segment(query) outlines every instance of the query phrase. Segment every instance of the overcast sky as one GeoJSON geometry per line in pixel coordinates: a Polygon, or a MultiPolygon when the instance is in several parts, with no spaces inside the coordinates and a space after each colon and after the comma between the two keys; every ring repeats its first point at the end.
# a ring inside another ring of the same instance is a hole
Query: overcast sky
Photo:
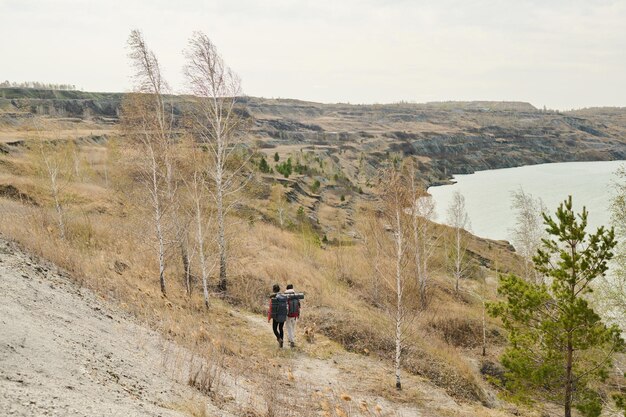
{"type": "Polygon", "coordinates": [[[0,80],[69,83],[88,91],[130,91],[131,85],[126,43],[131,28],[142,29],[147,42],[160,59],[165,75],[176,92],[184,91],[182,50],[193,30],[202,30],[214,41],[228,64],[241,76],[245,93],[254,96],[293,98],[325,102],[382,103],[404,100],[419,102],[447,100],[526,100],[538,107],[566,109],[593,106],[626,106],[626,0],[448,0],[426,1],[392,0],[259,0],[105,0],[0,0],[0,80]]]}

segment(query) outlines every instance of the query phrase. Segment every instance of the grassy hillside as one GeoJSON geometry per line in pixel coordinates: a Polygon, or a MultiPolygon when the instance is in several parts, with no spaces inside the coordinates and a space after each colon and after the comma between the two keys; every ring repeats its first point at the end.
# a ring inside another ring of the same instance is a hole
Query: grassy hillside
{"type": "MultiPolygon", "coordinates": [[[[432,224],[427,240],[433,248],[427,308],[418,308],[415,288],[408,291],[412,313],[404,346],[405,391],[395,392],[390,368],[394,347],[393,298],[395,285],[387,272],[392,264],[385,245],[377,246],[368,229],[372,216],[376,215],[385,186],[376,174],[379,168],[409,157],[416,159],[423,184],[444,180],[449,174],[493,163],[512,164],[554,158],[616,157],[624,153],[621,112],[600,115],[613,121],[597,122],[599,116],[544,114],[522,103],[438,103],[422,105],[404,104],[373,106],[327,105],[289,100],[245,99],[251,120],[249,181],[229,216],[230,287],[226,295],[218,292],[216,272],[210,276],[210,309],[204,309],[195,249],[191,246],[192,294],[186,295],[179,247],[170,243],[167,253],[167,299],[158,290],[158,270],[145,196],[137,192],[139,178],[130,158],[138,152],[117,128],[118,95],[94,95],[72,92],[52,98],[32,92],[33,97],[0,99],[0,233],[67,270],[80,283],[127,310],[215,366],[253,381],[254,396],[264,397],[264,381],[280,372],[285,392],[301,400],[295,415],[348,415],[395,415],[407,404],[429,415],[533,415],[499,400],[491,378],[500,376],[497,360],[506,338],[497,321],[484,317],[483,301],[495,298],[496,273],[517,271],[521,263],[508,243],[476,238],[466,233],[470,264],[460,293],[455,293],[449,267],[449,228],[432,224]],[[292,282],[307,294],[299,333],[300,347],[295,353],[278,351],[264,316],[271,284],[292,282]],[[328,392],[293,385],[288,373],[278,369],[282,360],[319,359],[320,364],[337,359],[356,380],[345,388],[336,386],[328,392]],[[59,236],[54,200],[42,160],[42,148],[62,156],[59,193],[64,210],[66,238],[59,236]],[[350,389],[367,398],[383,398],[391,408],[388,414],[349,408],[350,389]],[[281,173],[286,163],[294,169],[287,178],[281,173]],[[482,356],[484,322],[487,354],[482,356]],[[425,392],[438,393],[427,401],[425,392]],[[260,172],[262,158],[268,170],[260,172]]],[[[202,382],[188,381],[202,393],[228,404],[230,393],[208,390],[202,382]]],[[[242,404],[229,405],[241,415],[280,415],[246,410],[242,404]]],[[[175,149],[181,158],[188,152],[182,140],[175,149]]],[[[288,395],[275,401],[288,403],[288,395]]],[[[215,246],[208,251],[214,259],[215,246]]]]}
{"type": "MultiPolygon", "coordinates": [[[[249,326],[237,318],[237,309],[263,317],[271,284],[292,282],[307,294],[299,335],[302,353],[328,360],[339,352],[347,351],[390,364],[393,347],[393,322],[387,308],[394,284],[380,279],[360,230],[362,219],[373,207],[369,197],[355,193],[343,202],[329,184],[320,202],[319,224],[299,212],[305,200],[316,196],[306,190],[307,177],[304,173],[285,183],[280,176],[256,173],[228,224],[232,260],[231,287],[225,298],[216,291],[216,276],[211,277],[211,309],[204,309],[198,280],[194,278],[192,296],[186,297],[177,247],[169,248],[167,269],[168,297],[163,299],[158,289],[150,227],[133,199],[123,160],[124,138],[106,143],[84,139],[68,142],[65,134],[54,129],[65,121],[46,118],[39,120],[39,129],[23,129],[25,140],[5,145],[0,161],[0,233],[67,270],[78,282],[116,303],[186,347],[210,359],[215,351],[224,353],[224,365],[231,372],[248,368],[254,357],[254,378],[264,379],[273,370],[266,365],[274,361],[278,352],[269,329],[251,332],[249,326]],[[62,177],[61,197],[67,230],[65,240],[58,235],[49,181],[40,171],[37,144],[52,138],[57,148],[67,145],[76,146],[68,155],[68,170],[62,177]],[[286,200],[286,223],[281,227],[272,196],[277,190],[293,198],[286,200]],[[304,341],[304,328],[315,339],[309,343],[304,341]],[[327,240],[323,230],[335,230],[327,240]],[[350,210],[349,217],[338,216],[350,210]]],[[[447,271],[443,245],[433,260],[433,276],[429,293],[431,308],[415,316],[407,345],[405,367],[408,382],[420,375],[424,383],[442,390],[442,394],[477,408],[498,407],[493,389],[481,374],[482,364],[494,362],[505,338],[495,322],[488,321],[488,356],[481,357],[482,302],[474,294],[494,297],[494,270],[516,269],[516,259],[506,244],[472,238],[470,249],[475,255],[473,277],[462,284],[467,291],[455,296],[447,271]]],[[[416,406],[417,382],[401,393],[394,392],[390,373],[362,371],[362,377],[373,381],[358,388],[395,404],[407,402],[416,406]]],[[[445,227],[434,227],[432,236],[445,234],[445,227]]]]}

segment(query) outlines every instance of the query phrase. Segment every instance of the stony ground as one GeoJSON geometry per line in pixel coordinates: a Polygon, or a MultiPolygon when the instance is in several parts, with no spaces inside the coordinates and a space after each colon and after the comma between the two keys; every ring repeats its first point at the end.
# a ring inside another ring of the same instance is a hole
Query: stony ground
{"type": "MultiPolygon", "coordinates": [[[[184,383],[171,377],[163,368],[162,352],[167,344],[158,334],[139,325],[129,316],[99,299],[89,291],[79,288],[52,267],[41,265],[6,242],[0,240],[0,410],[2,415],[33,416],[176,416],[185,415],[175,410],[194,397],[195,392],[184,383]]],[[[221,415],[216,408],[211,415],[221,415]]]]}

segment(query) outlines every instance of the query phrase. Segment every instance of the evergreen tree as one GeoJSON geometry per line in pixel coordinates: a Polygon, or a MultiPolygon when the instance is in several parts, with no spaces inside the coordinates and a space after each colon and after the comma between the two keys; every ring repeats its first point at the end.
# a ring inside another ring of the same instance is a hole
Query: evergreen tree
{"type": "Polygon", "coordinates": [[[259,163],[259,170],[264,173],[268,173],[270,172],[270,168],[265,158],[266,157],[262,157],[259,163]]]}
{"type": "Polygon", "coordinates": [[[597,389],[597,382],[605,379],[612,364],[613,353],[625,350],[618,326],[606,326],[587,301],[587,295],[592,291],[591,284],[593,280],[605,274],[616,243],[613,229],[607,230],[600,226],[594,234],[589,234],[585,231],[587,224],[587,212],[584,207],[581,215],[573,212],[571,195],[565,202],[561,203],[556,213],[556,219],[543,213],[548,238],[542,239],[542,245],[533,259],[536,270],[547,278],[544,283],[528,282],[514,275],[502,277],[498,291],[506,300],[489,305],[492,316],[500,317],[509,333],[509,344],[501,360],[507,371],[505,375],[505,385],[514,398],[521,401],[529,401],[532,394],[563,405],[565,417],[571,417],[573,406],[585,416],[599,416],[602,408],[601,399],[597,389]]]}
{"type": "Polygon", "coordinates": [[[274,161],[277,162],[280,160],[280,157],[277,151],[274,155],[274,161]]]}

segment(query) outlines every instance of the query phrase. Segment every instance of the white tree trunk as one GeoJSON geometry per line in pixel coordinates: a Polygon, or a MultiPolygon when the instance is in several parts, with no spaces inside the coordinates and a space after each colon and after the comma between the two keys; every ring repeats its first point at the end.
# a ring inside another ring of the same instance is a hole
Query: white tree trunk
{"type": "Polygon", "coordinates": [[[395,333],[395,365],[396,389],[400,390],[402,388],[401,383],[401,363],[402,341],[403,301],[402,263],[403,253],[403,237],[401,221],[401,214],[398,208],[396,212],[396,234],[395,238],[396,242],[396,293],[397,293],[395,333]]]}
{"type": "Polygon", "coordinates": [[[221,169],[218,169],[218,174],[216,177],[216,196],[217,210],[218,232],[219,268],[220,266],[219,279],[219,289],[225,292],[227,289],[227,250],[225,236],[225,220],[224,209],[223,194],[222,173],[221,169]]]}
{"type": "MultiPolygon", "coordinates": [[[[166,295],[165,272],[165,244],[160,220],[156,222],[156,229],[157,237],[159,245],[158,248],[159,270],[159,276],[160,288],[163,295],[166,295]]],[[[155,214],[157,218],[160,217],[160,213],[158,210],[155,214]]]]}
{"type": "Polygon", "coordinates": [[[419,290],[420,300],[420,305],[424,308],[423,301],[423,296],[422,291],[425,286],[424,283],[424,278],[421,266],[422,262],[421,255],[420,235],[418,214],[418,204],[417,199],[415,193],[413,193],[414,201],[413,211],[412,216],[412,222],[413,230],[415,263],[416,281],[419,290]]]}
{"type": "Polygon", "coordinates": [[[152,175],[151,193],[154,212],[154,216],[156,236],[158,243],[159,277],[160,288],[163,295],[166,295],[165,268],[165,242],[162,221],[162,212],[159,181],[158,178],[158,166],[155,154],[153,149],[149,146],[149,150],[151,158],[151,177],[152,175]]]}
{"type": "Polygon", "coordinates": [[[204,247],[204,234],[202,226],[202,215],[200,207],[200,199],[196,197],[196,229],[199,252],[199,257],[201,269],[203,290],[205,305],[206,308],[209,308],[208,276],[208,274],[205,256],[204,247]]]}
{"type": "Polygon", "coordinates": [[[58,163],[51,160],[47,154],[42,144],[40,149],[50,182],[51,192],[55,205],[55,209],[57,217],[57,221],[59,228],[59,232],[61,239],[65,240],[65,226],[63,208],[60,199],[60,188],[58,183],[59,167],[58,163]]]}

